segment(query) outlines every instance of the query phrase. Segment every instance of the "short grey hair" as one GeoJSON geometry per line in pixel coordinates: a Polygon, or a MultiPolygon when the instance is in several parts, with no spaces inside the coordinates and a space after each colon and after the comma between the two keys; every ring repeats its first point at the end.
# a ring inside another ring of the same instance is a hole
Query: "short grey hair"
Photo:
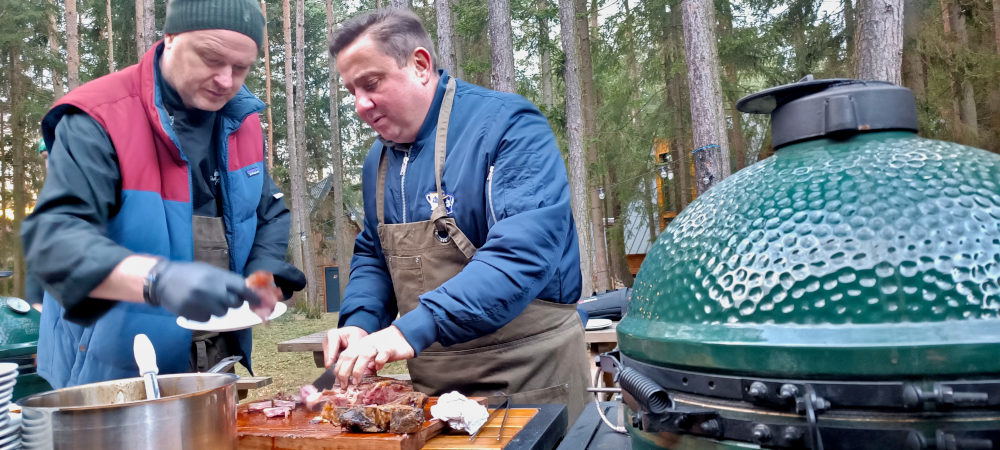
{"type": "Polygon", "coordinates": [[[420,20],[412,11],[402,8],[385,8],[355,16],[344,23],[333,35],[329,50],[334,59],[345,48],[363,36],[368,35],[379,47],[382,52],[396,60],[399,67],[404,67],[407,63],[409,57],[416,48],[421,47],[427,49],[431,56],[432,69],[437,71],[437,60],[432,40],[424,28],[420,20]]]}

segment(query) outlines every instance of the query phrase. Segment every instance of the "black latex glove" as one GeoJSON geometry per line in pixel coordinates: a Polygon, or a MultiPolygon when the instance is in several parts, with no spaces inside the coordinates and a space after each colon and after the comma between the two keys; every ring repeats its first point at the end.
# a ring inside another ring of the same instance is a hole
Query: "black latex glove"
{"type": "Polygon", "coordinates": [[[185,262],[161,261],[154,266],[147,278],[147,285],[144,292],[147,303],[162,307],[168,311],[195,321],[207,321],[212,315],[223,316],[229,308],[240,307],[245,299],[253,306],[259,305],[261,300],[246,284],[245,279],[238,274],[201,262],[185,262]]]}

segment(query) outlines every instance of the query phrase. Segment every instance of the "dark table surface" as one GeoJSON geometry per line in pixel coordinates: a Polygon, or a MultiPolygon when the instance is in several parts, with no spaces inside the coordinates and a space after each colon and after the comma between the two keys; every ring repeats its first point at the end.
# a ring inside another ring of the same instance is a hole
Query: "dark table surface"
{"type": "MultiPolygon", "coordinates": [[[[572,426],[558,446],[557,450],[631,450],[631,441],[629,435],[616,432],[603,422],[598,414],[596,405],[591,402],[572,426]]],[[[611,423],[618,423],[618,410],[620,403],[616,402],[600,402],[600,408],[611,423]]]]}

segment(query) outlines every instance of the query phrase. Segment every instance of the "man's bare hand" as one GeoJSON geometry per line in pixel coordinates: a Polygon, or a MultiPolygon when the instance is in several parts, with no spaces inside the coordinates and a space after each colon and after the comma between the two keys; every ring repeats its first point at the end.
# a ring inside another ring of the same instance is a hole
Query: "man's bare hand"
{"type": "Polygon", "coordinates": [[[360,340],[368,335],[366,331],[358,327],[352,326],[346,326],[348,327],[336,328],[328,330],[326,335],[322,344],[324,355],[324,365],[328,368],[334,365],[337,361],[341,353],[351,345],[360,340]]]}
{"type": "Polygon", "coordinates": [[[367,372],[380,370],[386,363],[414,358],[415,354],[414,350],[395,326],[391,326],[350,344],[337,358],[334,371],[341,386],[345,389],[351,381],[358,383],[367,372]]]}

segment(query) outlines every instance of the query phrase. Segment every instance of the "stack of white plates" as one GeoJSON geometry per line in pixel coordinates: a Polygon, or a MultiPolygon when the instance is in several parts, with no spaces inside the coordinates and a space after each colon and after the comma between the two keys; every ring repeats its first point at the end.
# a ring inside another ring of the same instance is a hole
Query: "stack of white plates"
{"type": "Polygon", "coordinates": [[[0,363],[0,450],[5,450],[19,448],[21,443],[20,440],[21,418],[19,413],[11,412],[11,399],[18,372],[18,365],[14,363],[0,363]]]}
{"type": "Polygon", "coordinates": [[[35,408],[28,408],[23,411],[23,415],[21,435],[21,442],[22,448],[27,450],[40,449],[51,449],[53,445],[51,431],[50,418],[42,410],[35,408]]]}

